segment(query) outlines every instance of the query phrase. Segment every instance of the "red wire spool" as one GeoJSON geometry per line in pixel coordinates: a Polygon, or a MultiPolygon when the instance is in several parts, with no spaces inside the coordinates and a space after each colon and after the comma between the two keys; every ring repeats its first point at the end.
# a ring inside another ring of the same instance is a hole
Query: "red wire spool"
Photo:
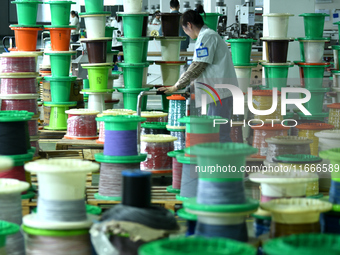
{"type": "Polygon", "coordinates": [[[182,168],[182,163],[179,163],[176,158],[175,156],[173,159],[172,157],[172,170],[173,174],[172,179],[172,187],[175,189],[179,189],[181,188],[181,184],[182,168]]]}
{"type": "Polygon", "coordinates": [[[36,94],[37,92],[37,83],[36,78],[38,75],[38,73],[34,73],[31,75],[24,75],[26,76],[20,75],[0,75],[1,81],[1,94],[36,94]]]}
{"type": "Polygon", "coordinates": [[[36,149],[34,156],[33,156],[34,158],[39,157],[39,149],[40,151],[39,145],[39,141],[38,143],[39,137],[37,136],[32,136],[31,135],[30,140],[31,147],[35,147],[36,149]]]}
{"type": "Polygon", "coordinates": [[[37,99],[39,96],[39,94],[17,94],[13,95],[0,95],[0,99],[2,99],[1,106],[1,110],[25,110],[29,112],[33,112],[35,116],[38,115],[37,99]]]}
{"type": "Polygon", "coordinates": [[[83,140],[81,139],[87,140],[96,139],[98,138],[97,133],[97,123],[95,119],[96,118],[99,111],[92,110],[86,109],[72,109],[65,112],[68,114],[67,127],[67,133],[64,137],[64,138],[69,139],[78,139],[83,140]]]}
{"type": "Polygon", "coordinates": [[[174,141],[178,139],[170,135],[142,135],[141,138],[141,153],[147,154],[147,159],[143,162],[141,162],[140,166],[141,170],[155,172],[153,173],[166,171],[167,172],[172,172],[172,158],[168,156],[168,152],[169,152],[174,150],[174,141]]]}
{"type": "Polygon", "coordinates": [[[232,127],[231,128],[230,136],[232,141],[232,142],[237,143],[243,143],[243,137],[242,126],[234,126],[232,127]]]}
{"type": "Polygon", "coordinates": [[[17,54],[10,54],[6,53],[1,55],[1,63],[0,67],[2,73],[7,73],[28,72],[36,72],[36,56],[31,53],[25,54],[27,53],[17,54]]]}
{"type": "Polygon", "coordinates": [[[26,182],[26,178],[25,173],[24,166],[15,166],[10,169],[11,170],[0,172],[0,178],[8,178],[15,179],[26,182]]]}
{"type": "Polygon", "coordinates": [[[28,121],[29,134],[30,136],[34,136],[38,135],[38,121],[37,119],[33,119],[33,120],[28,121]]]}
{"type": "MultiPolygon", "coordinates": [[[[217,144],[220,140],[219,139],[219,133],[200,134],[186,133],[186,147],[194,146],[195,145],[205,143],[212,143],[217,142],[217,144]]],[[[185,156],[190,157],[195,157],[197,156],[190,155],[186,153],[185,152],[185,156]]]]}
{"type": "Polygon", "coordinates": [[[287,136],[288,130],[290,129],[289,127],[285,127],[280,124],[273,124],[275,125],[269,124],[268,124],[261,125],[252,126],[251,128],[254,129],[253,146],[253,147],[258,149],[258,153],[251,156],[251,157],[256,158],[266,158],[268,145],[265,139],[270,138],[274,136],[287,136]]]}

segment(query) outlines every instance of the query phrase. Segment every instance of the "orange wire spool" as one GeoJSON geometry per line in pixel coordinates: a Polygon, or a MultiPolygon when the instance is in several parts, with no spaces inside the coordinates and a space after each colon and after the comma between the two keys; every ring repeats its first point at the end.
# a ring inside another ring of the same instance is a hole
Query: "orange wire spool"
{"type": "Polygon", "coordinates": [[[340,129],[340,103],[334,103],[326,106],[329,108],[329,113],[328,124],[329,124],[333,125],[335,129],[340,129]]]}
{"type": "Polygon", "coordinates": [[[266,124],[262,125],[258,125],[250,127],[254,130],[253,143],[253,147],[258,149],[258,153],[251,156],[251,157],[256,158],[266,158],[267,154],[268,146],[267,142],[265,140],[272,137],[277,136],[287,136],[289,128],[291,127],[285,127],[280,124],[266,124]]]}
{"type": "Polygon", "coordinates": [[[319,132],[323,130],[327,130],[334,129],[334,126],[329,124],[323,123],[306,123],[304,124],[298,125],[295,127],[299,130],[298,135],[300,137],[306,137],[309,139],[313,140],[313,143],[310,144],[311,154],[311,155],[318,156],[318,150],[319,138],[315,136],[315,133],[319,132]]]}
{"type": "MultiPolygon", "coordinates": [[[[273,97],[272,99],[273,91],[271,90],[254,90],[252,95],[253,95],[252,101],[253,105],[253,107],[257,110],[268,110],[272,107],[273,97]]],[[[261,120],[267,123],[269,119],[277,119],[281,120],[283,119],[281,113],[281,92],[278,91],[277,104],[276,110],[272,113],[268,115],[254,115],[254,118],[257,119],[261,120]]]]}

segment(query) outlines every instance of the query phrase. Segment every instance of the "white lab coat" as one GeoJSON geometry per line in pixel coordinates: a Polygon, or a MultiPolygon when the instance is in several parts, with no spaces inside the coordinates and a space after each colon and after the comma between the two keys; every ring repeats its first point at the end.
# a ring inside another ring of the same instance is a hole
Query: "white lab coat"
{"type": "Polygon", "coordinates": [[[79,18],[78,20],[77,16],[73,17],[71,17],[70,22],[70,26],[76,26],[76,29],[75,30],[71,30],[71,34],[74,35],[80,34],[80,27],[79,18]]]}
{"type": "Polygon", "coordinates": [[[118,20],[114,19],[111,25],[113,27],[118,28],[118,30],[114,30],[113,33],[112,43],[112,47],[122,46],[122,42],[118,42],[117,39],[117,37],[120,37],[119,34],[121,35],[123,30],[122,29],[122,22],[118,22],[116,21],[118,20]]]}
{"type": "MultiPolygon", "coordinates": [[[[230,84],[238,86],[236,74],[231,55],[227,45],[218,33],[205,26],[204,25],[201,29],[196,42],[193,61],[209,63],[208,65],[202,73],[195,81],[195,99],[196,107],[201,107],[201,96],[204,91],[198,88],[203,88],[211,93],[218,102],[217,96],[207,87],[197,83],[201,82],[209,85],[215,88],[215,84],[230,84]]],[[[221,99],[229,97],[233,94],[227,89],[221,89],[216,89],[216,90],[221,99]]],[[[207,104],[212,103],[213,99],[207,94],[207,104]]]]}

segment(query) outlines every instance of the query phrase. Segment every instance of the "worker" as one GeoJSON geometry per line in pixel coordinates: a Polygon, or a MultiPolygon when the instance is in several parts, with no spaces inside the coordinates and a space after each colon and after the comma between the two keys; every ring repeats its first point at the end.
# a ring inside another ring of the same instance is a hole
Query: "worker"
{"type": "Polygon", "coordinates": [[[160,11],[156,11],[154,14],[154,18],[155,17],[152,21],[151,24],[154,25],[160,25],[161,24],[160,17],[161,19],[160,15],[160,11]]]}
{"type": "MultiPolygon", "coordinates": [[[[180,24],[179,32],[179,36],[185,36],[186,38],[186,40],[181,42],[180,51],[187,51],[187,49],[189,46],[190,42],[190,38],[183,30],[182,26],[180,24]]],[[[179,13],[180,5],[178,0],[171,0],[170,3],[170,7],[171,13],[179,13]]],[[[162,28],[160,28],[159,31],[159,35],[162,36],[162,28]]]]}
{"type": "Polygon", "coordinates": [[[72,42],[77,42],[79,40],[80,32],[80,26],[78,13],[76,11],[72,10],[70,13],[71,16],[70,23],[71,26],[76,26],[76,29],[72,30],[71,31],[71,38],[72,42]]]}
{"type": "MultiPolygon", "coordinates": [[[[209,90],[209,86],[205,86],[200,83],[209,85],[214,88],[216,84],[226,84],[238,86],[237,78],[229,49],[227,45],[221,37],[214,31],[206,26],[200,13],[206,14],[201,5],[195,10],[188,10],[183,14],[182,25],[184,32],[192,39],[196,40],[193,61],[186,72],[182,74],[180,78],[173,87],[162,87],[158,89],[167,93],[172,93],[184,88],[194,80],[194,88],[196,108],[201,107],[201,96],[204,91],[198,88],[209,90]]],[[[208,94],[206,98],[209,107],[206,115],[217,116],[230,120],[232,117],[232,110],[233,100],[231,92],[227,89],[219,88],[215,88],[222,102],[222,105],[217,98],[215,102],[208,94]]],[[[220,142],[231,142],[230,133],[230,124],[220,125],[220,142]]]]}
{"type": "MultiPolygon", "coordinates": [[[[111,24],[112,28],[113,27],[118,29],[113,31],[112,42],[112,50],[119,50],[121,53],[123,50],[122,42],[120,42],[116,39],[119,37],[123,37],[123,32],[122,17],[116,15],[114,19],[111,24]]],[[[115,64],[118,60],[118,59],[117,55],[114,55],[113,61],[115,64]]],[[[122,55],[121,60],[123,60],[123,56],[122,55]]]]}

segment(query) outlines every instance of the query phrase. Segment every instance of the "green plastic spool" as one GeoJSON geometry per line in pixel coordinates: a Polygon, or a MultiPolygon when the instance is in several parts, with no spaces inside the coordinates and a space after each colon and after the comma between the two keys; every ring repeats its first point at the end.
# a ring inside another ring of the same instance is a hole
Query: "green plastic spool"
{"type": "Polygon", "coordinates": [[[44,126],[44,129],[51,130],[67,130],[67,120],[68,116],[65,112],[67,109],[68,111],[70,106],[76,106],[78,102],[62,102],[58,103],[52,102],[44,102],[44,106],[51,107],[50,118],[49,126],[44,126]]]}
{"type": "MultiPolygon", "coordinates": [[[[85,9],[86,13],[94,13],[103,12],[104,10],[104,0],[85,0],[85,9]]],[[[111,36],[112,38],[112,35],[111,36]]]]}
{"type": "MultiPolygon", "coordinates": [[[[86,204],[86,212],[87,214],[96,215],[100,215],[102,213],[102,209],[100,207],[92,205],[86,204]]],[[[37,207],[36,207],[31,211],[34,213],[38,212],[37,211],[37,207]]]]}
{"type": "Polygon", "coordinates": [[[96,118],[96,121],[104,121],[105,123],[105,130],[116,131],[118,131],[137,130],[138,124],[140,122],[146,121],[146,118],[141,117],[136,115],[116,115],[118,116],[110,115],[104,115],[104,116],[96,118]]]}
{"type": "MultiPolygon", "coordinates": [[[[119,28],[111,27],[106,26],[105,29],[105,37],[108,38],[112,38],[113,36],[113,31],[115,30],[119,30],[117,29],[119,28]]],[[[107,53],[111,53],[112,51],[112,45],[109,43],[107,43],[107,53]]],[[[101,1],[103,0],[99,0],[101,1]]]]}
{"type": "Polygon", "coordinates": [[[167,192],[175,194],[180,194],[180,189],[174,189],[172,185],[168,186],[167,185],[166,191],[167,189],[167,192]]]}
{"type": "Polygon", "coordinates": [[[23,110],[24,111],[14,110],[7,110],[5,111],[0,111],[0,122],[14,122],[23,121],[27,121],[31,120],[31,119],[34,114],[34,113],[23,110]]]}
{"type": "Polygon", "coordinates": [[[232,60],[235,66],[242,66],[250,63],[252,44],[254,42],[256,42],[256,40],[250,39],[231,39],[226,41],[231,44],[231,46],[232,60]]]}
{"type": "Polygon", "coordinates": [[[97,162],[106,163],[117,163],[122,164],[135,163],[139,163],[146,160],[147,155],[145,154],[141,154],[133,156],[109,156],[105,155],[102,153],[98,153],[96,154],[95,155],[95,159],[97,162]]]}
{"type": "Polygon", "coordinates": [[[147,13],[131,13],[117,12],[117,15],[122,17],[123,19],[123,25],[124,37],[127,38],[135,38],[140,37],[142,36],[142,32],[143,24],[144,17],[150,15],[147,13]]]}
{"type": "Polygon", "coordinates": [[[69,26],[70,16],[71,6],[72,4],[76,4],[76,2],[68,1],[50,1],[46,3],[50,5],[51,17],[51,22],[52,26],[69,26]]]}
{"type": "MultiPolygon", "coordinates": [[[[147,91],[151,89],[149,88],[125,88],[118,88],[117,90],[122,93],[123,93],[124,108],[136,111],[137,109],[137,105],[138,95],[143,91],[147,91]]],[[[147,99],[146,101],[144,96],[142,99],[142,110],[146,109],[147,103],[147,99]]]]}
{"type": "Polygon", "coordinates": [[[264,66],[266,83],[266,86],[271,90],[276,87],[280,92],[282,87],[287,87],[287,83],[288,73],[289,68],[294,66],[294,64],[292,63],[281,63],[283,64],[277,63],[273,64],[269,63],[261,63],[262,66],[264,66]]]}
{"type": "Polygon", "coordinates": [[[66,77],[59,77],[45,76],[44,78],[45,80],[50,82],[51,96],[51,101],[54,103],[67,102],[70,100],[71,82],[76,80],[77,78],[76,76],[66,77]]]}
{"type": "MultiPolygon", "coordinates": [[[[145,122],[141,124],[141,128],[152,129],[162,129],[166,130],[166,128],[167,122],[145,122]]],[[[172,157],[169,154],[170,153],[169,151],[168,155],[168,156],[172,157]]]]}
{"type": "Polygon", "coordinates": [[[308,164],[308,163],[312,164],[319,163],[322,161],[322,158],[313,155],[305,154],[286,154],[278,156],[277,156],[275,161],[277,162],[284,163],[304,164],[308,164]]]}
{"type": "Polygon", "coordinates": [[[219,13],[205,13],[201,15],[204,21],[205,25],[206,25],[211,29],[215,31],[217,30],[218,22],[218,18],[223,15],[219,13]]]}
{"type": "Polygon", "coordinates": [[[121,201],[122,198],[121,197],[105,196],[98,194],[100,193],[95,193],[94,196],[94,198],[98,200],[113,201],[121,201]]]}
{"type": "Polygon", "coordinates": [[[6,237],[9,235],[11,235],[16,233],[20,231],[20,226],[16,224],[10,222],[4,221],[0,221],[0,248],[5,246],[6,242],[6,237]]]}
{"type": "Polygon", "coordinates": [[[178,238],[170,239],[165,239],[152,242],[145,244],[139,249],[138,254],[141,255],[187,255],[191,254],[200,255],[255,255],[257,250],[249,245],[243,243],[228,239],[220,238],[211,238],[193,237],[189,238],[182,237],[178,238]]]}
{"type": "MultiPolygon", "coordinates": [[[[197,157],[194,157],[186,156],[185,153],[180,154],[176,155],[176,158],[179,163],[190,165],[196,165],[197,163],[197,157]]],[[[186,151],[189,156],[190,154],[190,147],[186,148],[186,151]]]]}
{"type": "MultiPolygon", "coordinates": [[[[250,146],[246,144],[236,143],[203,143],[205,144],[200,144],[190,147],[190,154],[197,156],[197,165],[201,168],[198,174],[199,178],[208,181],[216,182],[239,181],[243,180],[244,176],[244,171],[240,168],[246,166],[246,156],[251,155],[257,153],[257,149],[250,146]],[[210,171],[202,172],[212,166],[216,167],[217,166],[221,166],[221,171],[217,170],[212,173],[210,171]],[[223,166],[227,171],[223,172],[223,166]],[[229,172],[229,165],[231,170],[229,172]],[[232,171],[234,168],[235,172],[232,171]]],[[[187,148],[185,151],[187,152],[187,148]]]]}
{"type": "Polygon", "coordinates": [[[177,150],[175,151],[171,151],[166,154],[170,157],[176,157],[177,155],[184,154],[184,150],[177,150]]]}
{"type": "MultiPolygon", "coordinates": [[[[340,22],[336,22],[332,24],[337,25],[338,25],[338,31],[340,31],[340,22]]],[[[340,33],[339,35],[339,41],[340,39],[340,33]]],[[[339,46],[338,44],[337,46],[339,46]]]]}
{"type": "Polygon", "coordinates": [[[314,113],[311,115],[305,115],[301,112],[298,112],[299,118],[303,120],[313,120],[324,121],[324,120],[327,116],[328,118],[329,112],[326,112],[314,113]]]}
{"type": "Polygon", "coordinates": [[[118,63],[118,66],[123,68],[124,76],[123,75],[124,81],[124,85],[126,89],[138,89],[142,88],[143,82],[144,68],[149,66],[149,62],[144,62],[146,63],[118,63]]]}
{"type": "Polygon", "coordinates": [[[8,157],[12,159],[13,161],[13,166],[22,166],[27,162],[32,160],[34,155],[35,149],[33,146],[32,148],[27,151],[27,154],[11,155],[6,155],[6,157],[8,157]]]}
{"type": "Polygon", "coordinates": [[[186,212],[184,208],[182,208],[178,210],[177,213],[178,217],[179,217],[186,220],[193,221],[197,221],[197,215],[186,212]]]}
{"type": "Polygon", "coordinates": [[[27,191],[26,193],[21,195],[21,198],[22,200],[27,199],[31,199],[35,197],[36,195],[37,194],[33,191],[27,191]]]}
{"type": "Polygon", "coordinates": [[[263,248],[265,255],[290,255],[294,254],[303,255],[309,255],[332,254],[340,254],[340,236],[332,234],[301,234],[297,235],[292,235],[284,237],[277,238],[269,240],[264,244],[263,248]]]}
{"type": "Polygon", "coordinates": [[[325,65],[299,65],[303,70],[304,80],[305,88],[308,89],[317,89],[322,87],[324,74],[325,68],[329,67],[331,65],[329,64],[325,65]]]}
{"type": "Polygon", "coordinates": [[[141,61],[142,63],[147,62],[147,55],[148,51],[149,41],[153,39],[153,37],[145,37],[149,39],[145,41],[143,46],[143,50],[142,61],[141,61]]]}
{"type": "Polygon", "coordinates": [[[145,43],[148,43],[150,39],[149,37],[131,38],[125,38],[119,37],[121,38],[117,38],[117,41],[122,42],[123,46],[124,60],[125,63],[143,63],[144,51],[145,43]]]}
{"type": "Polygon", "coordinates": [[[56,51],[52,52],[45,52],[45,55],[49,55],[50,56],[51,70],[53,70],[52,75],[52,77],[68,77],[70,72],[71,64],[71,56],[76,54],[76,52],[74,51],[69,51],[61,52],[56,51]]]}
{"type": "Polygon", "coordinates": [[[36,24],[38,9],[38,4],[42,4],[44,2],[38,1],[13,1],[12,4],[16,4],[17,12],[18,25],[29,26],[35,26],[36,24]]]}
{"type": "Polygon", "coordinates": [[[89,229],[85,229],[69,230],[52,230],[44,229],[32,228],[25,225],[22,225],[22,228],[25,233],[32,235],[42,236],[59,237],[63,237],[81,235],[88,235],[89,233],[89,229]]]}
{"type": "Polygon", "coordinates": [[[309,90],[311,94],[311,99],[307,102],[303,104],[309,112],[313,115],[322,112],[323,106],[324,93],[328,92],[331,89],[329,88],[319,88],[317,89],[309,89],[309,90]]]}
{"type": "Polygon", "coordinates": [[[222,117],[218,116],[210,116],[204,115],[202,116],[187,116],[179,119],[178,122],[187,124],[186,125],[186,131],[187,133],[196,134],[208,134],[219,133],[220,129],[220,125],[215,125],[215,128],[214,125],[214,120],[222,119],[222,117]]]}
{"type": "MultiPolygon", "coordinates": [[[[89,79],[83,79],[83,89],[85,90],[90,88],[89,85],[89,79]]],[[[89,98],[88,94],[84,93],[83,96],[84,100],[88,100],[88,96],[89,98]]]]}
{"type": "Polygon", "coordinates": [[[321,13],[306,13],[298,15],[304,17],[304,21],[305,35],[307,37],[319,37],[319,38],[323,36],[324,25],[325,19],[326,16],[330,16],[329,14],[321,13]]]}
{"type": "Polygon", "coordinates": [[[86,64],[82,65],[83,68],[88,70],[88,76],[89,80],[90,90],[104,90],[108,89],[108,81],[109,73],[112,68],[112,65],[107,65],[99,66],[96,64],[90,65],[92,64],[86,64]]]}
{"type": "Polygon", "coordinates": [[[338,167],[339,171],[337,172],[333,171],[331,172],[331,176],[334,181],[340,182],[340,168],[339,170],[340,165],[340,148],[336,148],[328,150],[325,151],[321,151],[319,152],[319,156],[324,159],[328,159],[333,166],[333,169],[337,169],[335,168],[338,167]]]}

